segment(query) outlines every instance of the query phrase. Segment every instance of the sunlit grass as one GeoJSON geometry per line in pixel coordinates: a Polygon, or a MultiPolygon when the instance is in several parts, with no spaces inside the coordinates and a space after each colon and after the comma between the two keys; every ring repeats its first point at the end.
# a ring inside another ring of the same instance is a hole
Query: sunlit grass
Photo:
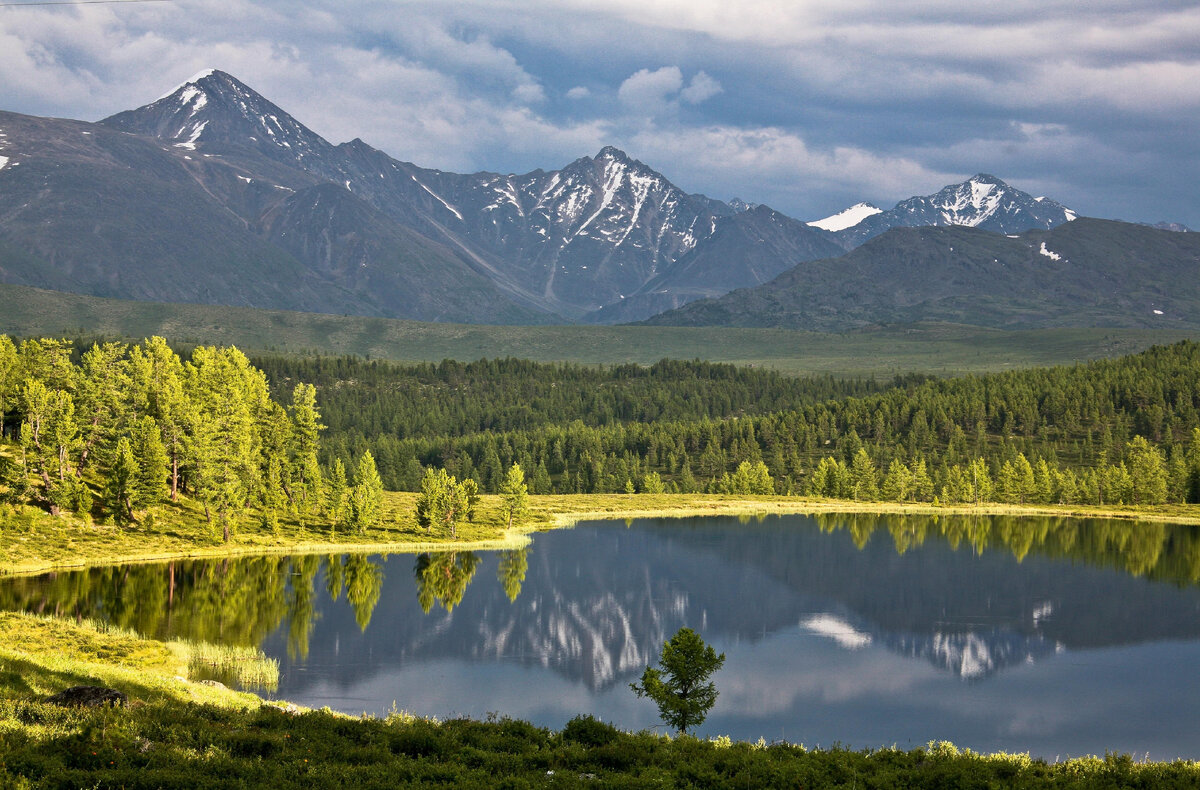
{"type": "Polygon", "coordinates": [[[913,787],[1196,787],[1200,782],[1200,764],[1190,761],[1140,762],[1122,754],[1048,762],[1025,755],[979,754],[940,741],[912,750],[809,749],[791,744],[673,737],[647,732],[629,733],[582,715],[558,732],[501,716],[485,721],[424,719],[397,709],[384,718],[351,717],[325,710],[311,711],[214,686],[190,682],[177,675],[186,659],[177,648],[97,624],[26,615],[0,614],[0,786],[7,787],[462,787],[913,787]],[[80,684],[110,686],[129,695],[124,708],[64,708],[44,702],[46,696],[80,684]]]}
{"type": "Polygon", "coordinates": [[[246,690],[274,691],[278,687],[279,675],[279,663],[277,659],[269,658],[258,648],[232,645],[224,645],[188,640],[174,640],[167,644],[173,649],[184,654],[188,670],[188,678],[192,680],[214,680],[246,690]]]}
{"type": "Polygon", "coordinates": [[[416,493],[385,491],[383,523],[365,531],[338,530],[316,518],[303,525],[294,518],[283,518],[278,530],[267,529],[258,514],[243,514],[229,544],[223,544],[219,530],[205,521],[202,509],[194,502],[161,505],[148,518],[124,528],[69,516],[55,517],[31,507],[0,506],[0,574],[35,573],[55,569],[184,558],[202,558],[278,553],[292,554],[358,552],[390,553],[430,551],[452,547],[486,550],[520,547],[529,541],[525,533],[599,519],[668,518],[713,515],[755,516],[777,514],[854,513],[903,513],[1005,515],[1043,515],[1112,518],[1200,524],[1200,505],[1126,506],[1023,506],[999,504],[960,506],[814,499],[795,497],[692,494],[586,494],[530,496],[530,518],[509,532],[498,495],[483,495],[474,521],[460,523],[456,540],[443,531],[430,531],[418,526],[415,517],[416,493]]]}

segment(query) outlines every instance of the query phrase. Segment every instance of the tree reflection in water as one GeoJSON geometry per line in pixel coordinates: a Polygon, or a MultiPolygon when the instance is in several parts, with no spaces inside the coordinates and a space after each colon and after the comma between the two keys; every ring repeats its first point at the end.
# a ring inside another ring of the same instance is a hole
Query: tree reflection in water
{"type": "MultiPolygon", "coordinates": [[[[239,646],[259,646],[276,628],[285,627],[289,656],[305,658],[320,609],[318,578],[324,572],[324,590],[331,602],[340,600],[343,590],[360,629],[365,631],[380,600],[384,578],[382,562],[365,555],[275,556],[100,568],[8,579],[0,583],[0,609],[100,620],[156,638],[182,638],[239,646]]],[[[885,534],[898,556],[936,540],[955,550],[976,553],[1006,552],[1020,562],[1031,556],[1070,560],[1146,578],[1188,586],[1200,583],[1200,527],[1165,523],[1055,517],[898,514],[821,514],[805,520],[826,533],[846,532],[861,551],[875,538],[885,534]]],[[[462,602],[482,559],[471,550],[419,554],[413,569],[418,604],[427,615],[437,603],[448,613],[462,602]]],[[[499,552],[496,577],[509,602],[516,602],[529,568],[528,548],[499,552]]]]}
{"type": "Polygon", "coordinates": [[[453,551],[449,552],[427,553],[418,556],[414,568],[419,604],[426,615],[430,612],[435,602],[440,603],[448,614],[461,602],[467,586],[471,583],[480,560],[476,553],[469,551],[453,551]]]}

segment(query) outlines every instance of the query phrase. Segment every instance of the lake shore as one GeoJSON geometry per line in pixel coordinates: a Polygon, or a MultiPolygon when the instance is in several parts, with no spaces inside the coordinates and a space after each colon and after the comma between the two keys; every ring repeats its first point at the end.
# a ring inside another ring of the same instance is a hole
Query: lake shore
{"type": "Polygon", "coordinates": [[[91,566],[275,554],[321,554],[361,552],[387,554],[458,550],[501,550],[526,546],[533,532],[569,527],[584,521],[709,516],[765,517],[769,515],[882,514],[956,516],[1032,516],[1200,524],[1200,505],[1169,505],[1150,507],[1115,507],[984,504],[976,506],[936,506],[925,503],[862,502],[791,497],[690,494],[602,494],[530,496],[530,515],[524,523],[509,529],[501,513],[499,496],[483,495],[475,521],[460,524],[456,536],[428,532],[417,525],[415,515],[416,493],[386,492],[382,525],[359,533],[333,529],[320,521],[302,525],[291,518],[272,531],[245,517],[228,544],[221,541],[219,529],[205,521],[202,511],[193,503],[165,504],[149,517],[128,527],[96,524],[75,517],[56,517],[31,509],[0,511],[1,576],[26,575],[91,566]]]}
{"type": "Polygon", "coordinates": [[[311,710],[188,678],[188,666],[166,644],[88,622],[6,613],[0,618],[0,784],[17,787],[114,786],[422,787],[433,783],[463,787],[601,786],[612,787],[693,786],[910,787],[914,786],[1123,787],[1194,787],[1200,779],[1200,763],[1136,761],[1127,755],[1086,756],[1051,762],[1024,754],[978,754],[943,741],[912,749],[807,748],[797,744],[626,732],[582,713],[559,732],[502,716],[484,721],[461,718],[440,722],[397,710],[385,717],[353,717],[327,710],[311,710]],[[64,707],[47,701],[48,696],[74,685],[101,685],[126,695],[122,707],[64,707]]]}

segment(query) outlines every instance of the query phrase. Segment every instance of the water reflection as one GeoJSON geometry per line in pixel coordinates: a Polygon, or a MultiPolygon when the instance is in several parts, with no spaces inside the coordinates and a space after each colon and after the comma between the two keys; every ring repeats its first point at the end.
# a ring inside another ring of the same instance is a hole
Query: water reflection
{"type": "MultiPolygon", "coordinates": [[[[1200,652],[1200,529],[1186,526],[1068,519],[832,515],[815,517],[638,521],[629,529],[606,523],[539,535],[531,548],[498,553],[450,552],[380,558],[354,555],[261,558],[100,569],[0,583],[0,606],[102,619],[151,635],[260,646],[281,660],[280,697],[355,712],[386,712],[392,701],[420,713],[481,715],[496,709],[557,727],[582,710],[633,728],[652,725],[654,717],[627,694],[625,684],[655,659],[663,640],[686,624],[731,656],[717,681],[722,693],[710,726],[741,737],[781,737],[775,727],[819,726],[824,739],[864,745],[948,737],[973,748],[1032,748],[1018,739],[1035,732],[1095,731],[1078,719],[1086,709],[1137,722],[1148,704],[1180,731],[1194,731],[1194,719],[1173,718],[1165,709],[1200,705],[1179,650],[1200,652]],[[1092,679],[1097,655],[1111,666],[1092,679]],[[975,716],[961,711],[977,705],[992,706],[975,716]]],[[[1129,749],[1115,739],[1090,747],[1129,749]]]]}
{"type": "Polygon", "coordinates": [[[480,558],[472,551],[452,551],[421,554],[416,561],[414,571],[417,587],[417,598],[423,612],[428,614],[435,602],[440,603],[448,615],[460,603],[475,574],[480,558]]]}

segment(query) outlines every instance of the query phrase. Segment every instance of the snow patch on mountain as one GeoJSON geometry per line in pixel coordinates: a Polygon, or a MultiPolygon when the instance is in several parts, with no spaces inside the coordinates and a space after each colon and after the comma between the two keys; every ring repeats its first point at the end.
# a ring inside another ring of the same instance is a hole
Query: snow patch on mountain
{"type": "Polygon", "coordinates": [[[1054,261],[1060,261],[1063,256],[1048,249],[1046,244],[1043,240],[1040,245],[1039,254],[1048,258],[1054,261]]]}
{"type": "Polygon", "coordinates": [[[883,212],[879,208],[869,203],[861,202],[838,213],[817,221],[807,222],[810,226],[833,232],[839,231],[855,226],[868,217],[883,212]]]}
{"type": "Polygon", "coordinates": [[[160,101],[170,97],[182,89],[195,84],[204,79],[212,75],[216,72],[216,68],[207,68],[198,72],[182,83],[176,86],[155,100],[160,101]]]}
{"type": "MultiPolygon", "coordinates": [[[[426,192],[441,203],[444,207],[456,216],[461,222],[464,216],[453,206],[443,198],[423,183],[418,180],[412,175],[412,180],[426,192]]],[[[346,188],[350,189],[350,182],[346,181],[346,188]]]]}

